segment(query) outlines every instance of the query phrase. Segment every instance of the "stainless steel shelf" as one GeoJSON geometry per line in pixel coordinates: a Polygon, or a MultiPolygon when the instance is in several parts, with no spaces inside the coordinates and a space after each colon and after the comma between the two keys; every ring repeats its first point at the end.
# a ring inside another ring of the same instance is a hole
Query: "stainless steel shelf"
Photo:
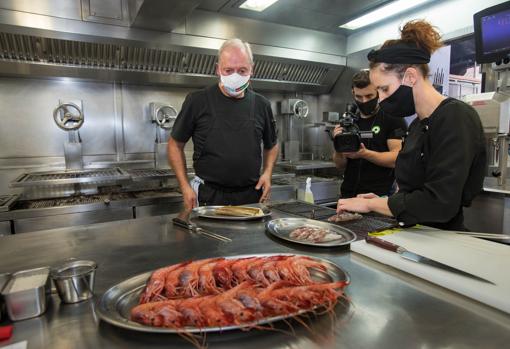
{"type": "Polygon", "coordinates": [[[0,195],[0,212],[5,212],[9,210],[11,208],[18,198],[18,195],[0,195]]]}
{"type": "Polygon", "coordinates": [[[24,173],[10,183],[10,187],[24,187],[47,186],[61,185],[76,184],[89,183],[112,182],[130,179],[130,175],[125,171],[120,168],[109,168],[105,169],[81,170],[57,171],[40,172],[28,173],[24,173]]]}
{"type": "Polygon", "coordinates": [[[327,168],[334,168],[335,164],[331,161],[326,161],[306,160],[301,161],[289,162],[281,162],[277,163],[277,166],[290,170],[296,171],[301,170],[307,170],[327,168]]]}

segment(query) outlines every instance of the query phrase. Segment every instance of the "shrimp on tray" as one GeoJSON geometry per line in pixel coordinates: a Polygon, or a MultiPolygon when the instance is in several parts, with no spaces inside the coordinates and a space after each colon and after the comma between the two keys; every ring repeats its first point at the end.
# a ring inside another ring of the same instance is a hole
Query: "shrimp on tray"
{"type": "Polygon", "coordinates": [[[152,273],[140,298],[139,304],[131,309],[131,320],[144,325],[171,329],[198,347],[203,348],[205,337],[201,341],[193,334],[197,329],[201,332],[209,328],[219,329],[233,326],[248,330],[254,328],[274,328],[260,325],[273,317],[296,318],[298,322],[309,328],[304,322],[297,317],[307,312],[316,312],[318,308],[331,313],[340,299],[345,298],[343,290],[349,281],[337,281],[329,282],[313,280],[313,270],[328,274],[327,266],[319,260],[307,256],[291,255],[275,255],[264,257],[216,258],[185,262],[159,269],[152,273]]]}

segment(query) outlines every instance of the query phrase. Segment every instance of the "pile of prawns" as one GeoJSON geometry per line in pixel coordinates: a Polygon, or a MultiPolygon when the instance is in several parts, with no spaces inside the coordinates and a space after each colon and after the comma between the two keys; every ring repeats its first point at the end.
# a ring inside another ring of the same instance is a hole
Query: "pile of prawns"
{"type": "Polygon", "coordinates": [[[276,256],[237,258],[214,258],[180,263],[159,269],[152,273],[140,298],[139,304],[131,310],[131,320],[145,325],[169,328],[185,332],[186,328],[197,328],[238,326],[246,329],[255,328],[260,320],[278,316],[290,316],[319,308],[331,311],[343,295],[343,288],[347,285],[347,281],[327,282],[318,282],[313,279],[311,271],[316,270],[327,274],[327,267],[318,260],[306,256],[286,255],[274,255],[276,256]]]}

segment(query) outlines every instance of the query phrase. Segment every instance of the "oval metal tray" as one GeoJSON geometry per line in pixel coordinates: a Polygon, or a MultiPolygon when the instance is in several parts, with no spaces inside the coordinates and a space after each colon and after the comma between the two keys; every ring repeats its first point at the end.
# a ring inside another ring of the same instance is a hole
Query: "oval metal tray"
{"type": "Polygon", "coordinates": [[[349,244],[357,239],[356,233],[344,227],[329,223],[303,218],[279,218],[267,222],[266,228],[272,235],[284,240],[304,245],[322,247],[328,247],[341,246],[349,244]],[[296,229],[305,226],[327,229],[343,237],[340,239],[327,242],[313,242],[294,239],[289,236],[291,232],[296,229]]]}
{"type": "Polygon", "coordinates": [[[246,207],[261,208],[263,212],[263,215],[242,217],[236,216],[232,216],[218,215],[213,212],[217,209],[225,206],[200,206],[193,209],[193,213],[199,217],[224,220],[242,221],[251,220],[255,220],[270,216],[272,212],[268,209],[257,206],[242,205],[246,207]]]}
{"type": "MultiPolygon", "coordinates": [[[[147,272],[142,274],[138,275],[117,284],[106,291],[98,302],[96,310],[101,320],[118,327],[130,330],[153,333],[171,333],[176,334],[184,332],[193,333],[197,333],[218,332],[253,327],[254,323],[250,323],[242,325],[221,327],[207,327],[203,328],[187,327],[179,330],[147,326],[130,320],[130,312],[132,308],[138,304],[140,295],[148,280],[152,272],[147,272]]],[[[345,280],[348,284],[351,281],[349,275],[337,265],[325,259],[308,256],[315,259],[323,263],[327,269],[327,273],[311,270],[312,277],[317,281],[332,282],[345,280]]],[[[261,325],[281,320],[301,314],[311,310],[304,310],[297,313],[284,316],[270,317],[260,320],[256,324],[261,325]]],[[[287,255],[303,256],[305,255],[282,253],[274,254],[257,254],[230,256],[224,258],[268,257],[270,256],[287,255]]]]}

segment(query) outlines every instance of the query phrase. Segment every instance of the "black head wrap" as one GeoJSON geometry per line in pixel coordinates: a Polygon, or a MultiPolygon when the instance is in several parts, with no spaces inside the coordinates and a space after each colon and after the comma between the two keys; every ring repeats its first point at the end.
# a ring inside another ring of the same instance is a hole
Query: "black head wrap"
{"type": "Polygon", "coordinates": [[[376,63],[401,64],[425,64],[430,62],[430,54],[426,51],[413,44],[405,43],[397,43],[397,44],[382,48],[378,50],[373,50],[368,53],[367,57],[369,61],[376,63]]]}

